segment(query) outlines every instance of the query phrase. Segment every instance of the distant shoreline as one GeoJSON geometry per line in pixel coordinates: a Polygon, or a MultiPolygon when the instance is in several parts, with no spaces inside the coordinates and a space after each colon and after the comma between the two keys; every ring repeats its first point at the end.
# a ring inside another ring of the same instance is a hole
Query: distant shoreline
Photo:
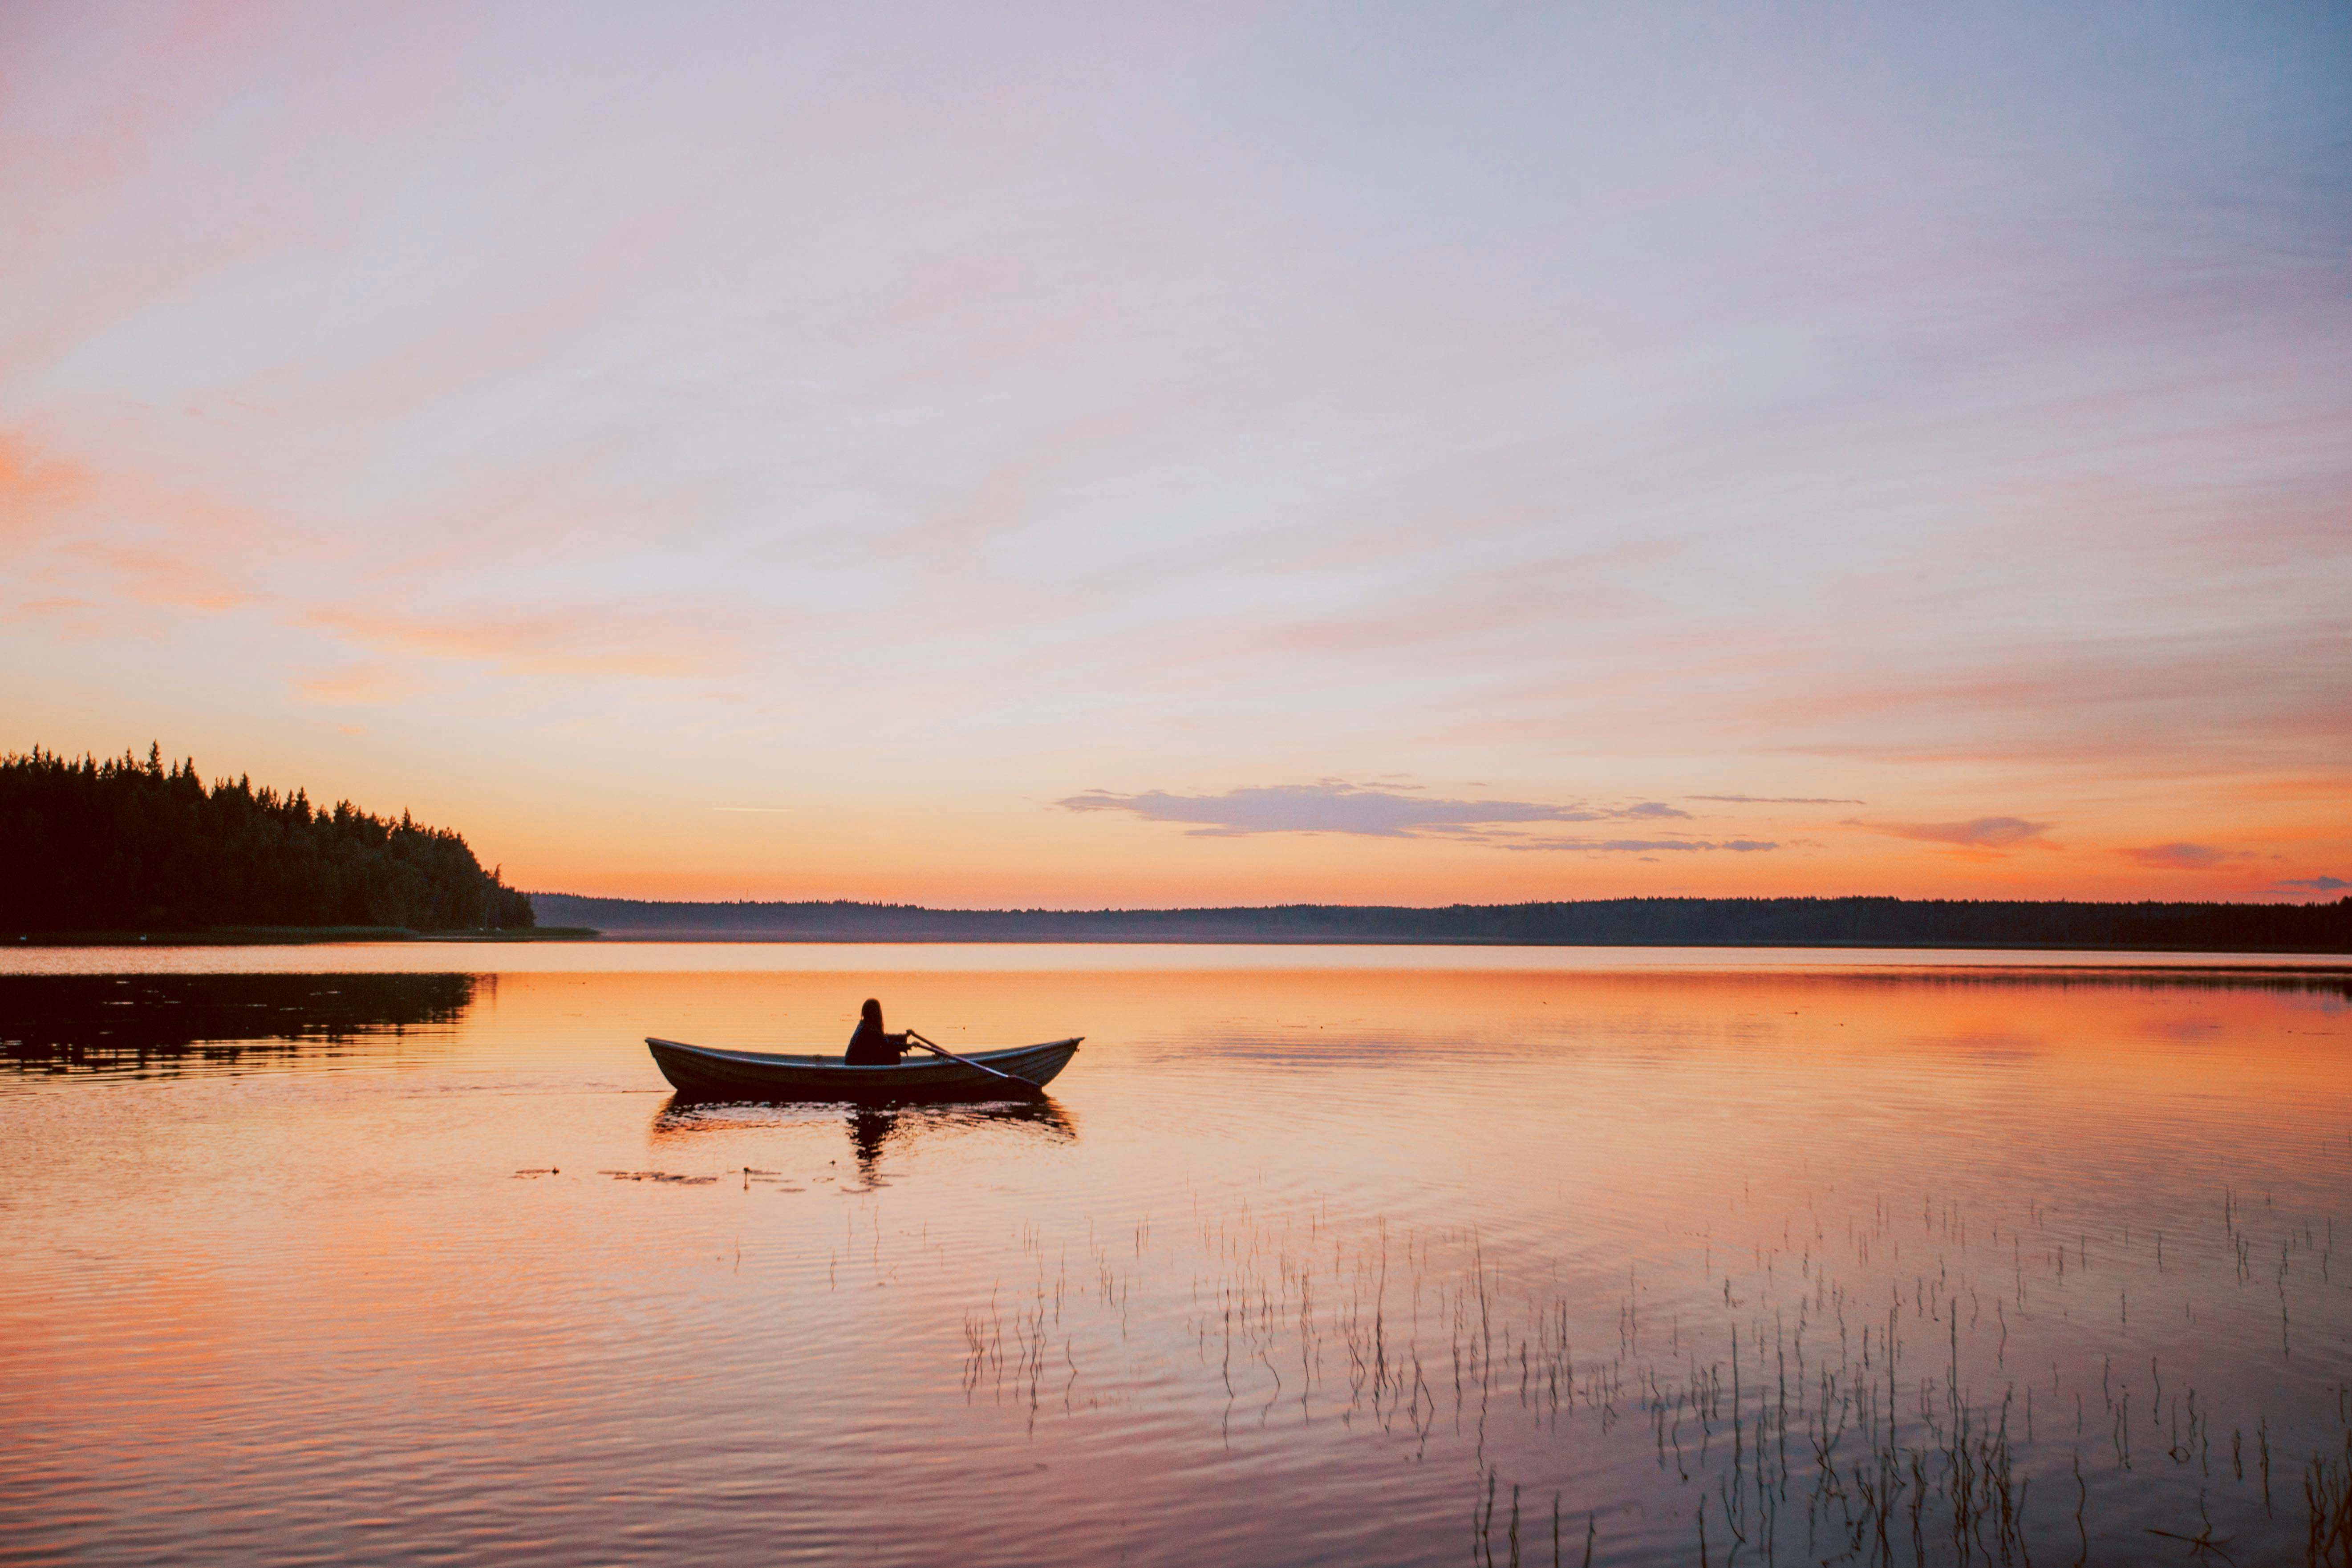
{"type": "Polygon", "coordinates": [[[539,925],[498,930],[419,931],[401,927],[225,925],[178,931],[0,931],[2,946],[236,946],[374,942],[459,943],[554,942],[761,944],[1336,946],[1754,950],[1767,949],[2281,955],[2326,958],[2352,953],[2352,899],[2308,904],[1929,900],[1860,897],[1832,899],[1639,899],[1440,907],[1317,905],[1137,910],[957,910],[846,902],[663,902],[530,894],[539,925]]]}
{"type": "Polygon", "coordinates": [[[2352,899],[2320,904],[2099,903],[2068,901],[1927,900],[1862,897],[1832,899],[1639,899],[1436,907],[1328,905],[1078,910],[961,910],[847,902],[666,902],[530,894],[537,918],[552,925],[595,928],[608,941],[741,942],[1024,943],[1921,949],[2330,954],[2352,952],[2352,899]]]}
{"type": "Polygon", "coordinates": [[[1265,937],[1187,936],[890,936],[659,932],[598,930],[589,940],[604,942],[723,945],[1034,946],[1488,947],[1504,948],[1699,948],[1727,950],[1807,949],[1832,952],[1842,950],[2144,952],[2154,953],[2229,952],[2352,960],[2352,954],[2286,945],[2217,947],[2190,943],[2161,945],[2087,942],[1838,941],[1561,941],[1462,938],[1268,936],[1265,937]]]}
{"type": "Polygon", "coordinates": [[[1984,954],[1984,963],[1943,965],[1958,973],[1974,967],[1999,967],[2000,954],[2081,954],[2082,963],[2033,962],[2036,973],[2207,973],[2352,976],[2352,953],[2290,948],[2161,947],[2049,943],[1813,942],[1571,942],[1313,939],[982,938],[845,938],[794,936],[707,936],[591,931],[481,936],[332,934],[302,932],[228,937],[210,933],[19,935],[0,937],[0,953],[79,949],[131,949],[147,951],[392,944],[403,947],[552,945],[606,946],[822,947],[1180,948],[1434,949],[1651,952],[1683,949],[1726,954],[1765,952],[1960,953],[1984,954]],[[2094,962],[2100,957],[2146,960],[2138,963],[2094,962]]]}

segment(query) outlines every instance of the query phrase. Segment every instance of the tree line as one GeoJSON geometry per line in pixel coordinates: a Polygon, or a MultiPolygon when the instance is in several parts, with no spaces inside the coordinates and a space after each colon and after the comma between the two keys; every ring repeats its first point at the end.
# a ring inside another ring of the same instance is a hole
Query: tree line
{"type": "Polygon", "coordinates": [[[404,810],[396,821],[360,810],[348,801],[317,808],[300,788],[287,795],[242,777],[205,784],[192,758],[167,765],[152,745],[146,759],[71,759],[39,749],[0,758],[0,929],[17,933],[127,931],[196,931],[221,926],[395,927],[421,931],[527,928],[536,923],[530,899],[482,868],[460,833],[417,823],[404,810]]]}
{"type": "Polygon", "coordinates": [[[1595,945],[2004,947],[2352,952],[2352,899],[2327,903],[2116,902],[1832,898],[1644,898],[1430,908],[1329,905],[1102,910],[960,910],[849,902],[668,903],[533,894],[541,915],[556,923],[593,925],[609,936],[808,941],[1185,942],[1595,945]]]}

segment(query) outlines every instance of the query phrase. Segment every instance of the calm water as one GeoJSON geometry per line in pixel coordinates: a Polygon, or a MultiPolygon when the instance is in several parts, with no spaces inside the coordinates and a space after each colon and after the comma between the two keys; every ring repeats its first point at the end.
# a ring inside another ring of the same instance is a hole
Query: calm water
{"type": "Polygon", "coordinates": [[[1998,955],[1798,955],[1449,951],[596,946],[8,952],[0,995],[0,1562],[1333,1563],[2187,1561],[2300,1563],[2351,1545],[2352,1251],[2352,1010],[2342,973],[2005,966],[1998,955]],[[648,1033],[733,1047],[838,1047],[865,994],[951,1047],[1089,1037],[1046,1105],[855,1113],[840,1106],[676,1104],[640,1045],[648,1033]]]}

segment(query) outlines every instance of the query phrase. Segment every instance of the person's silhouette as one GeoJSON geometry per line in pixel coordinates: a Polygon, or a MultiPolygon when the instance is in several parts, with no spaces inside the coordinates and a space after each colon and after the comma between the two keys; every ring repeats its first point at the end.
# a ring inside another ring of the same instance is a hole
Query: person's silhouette
{"type": "Polygon", "coordinates": [[[905,1033],[890,1034],[885,1032],[881,1007],[877,999],[869,998],[863,1004],[860,1021],[849,1043],[844,1060],[847,1066],[896,1066],[908,1047],[905,1033]]]}

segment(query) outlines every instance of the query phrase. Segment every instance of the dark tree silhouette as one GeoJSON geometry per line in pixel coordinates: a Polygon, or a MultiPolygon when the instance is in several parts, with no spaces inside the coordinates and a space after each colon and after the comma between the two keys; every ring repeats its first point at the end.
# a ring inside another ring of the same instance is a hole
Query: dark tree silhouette
{"type": "Polygon", "coordinates": [[[152,745],[147,759],[72,760],[39,750],[0,758],[0,928],[14,932],[151,930],[193,931],[217,926],[377,926],[427,931],[532,927],[530,900],[482,868],[459,833],[416,824],[405,811],[394,822],[340,802],[331,809],[315,808],[301,789],[284,795],[243,777],[205,787],[192,759],[167,766],[152,745]]]}
{"type": "Polygon", "coordinates": [[[2338,952],[2352,951],[2352,899],[2325,904],[1898,900],[1871,897],[1748,899],[1647,898],[1440,908],[1328,905],[1102,910],[949,910],[852,902],[664,903],[537,893],[538,912],[553,923],[593,925],[608,936],[825,941],[1380,942],[1602,945],[2031,947],[2338,952]]]}

